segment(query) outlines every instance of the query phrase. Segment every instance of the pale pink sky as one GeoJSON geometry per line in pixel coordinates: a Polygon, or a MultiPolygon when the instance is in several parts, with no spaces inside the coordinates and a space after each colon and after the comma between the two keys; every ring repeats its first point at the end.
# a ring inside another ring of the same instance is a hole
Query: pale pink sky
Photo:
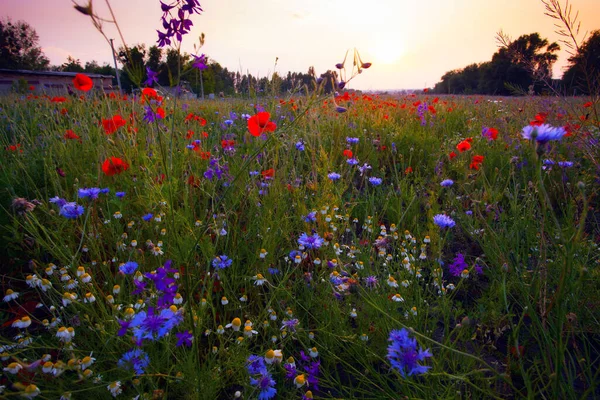
{"type": "MultiPolygon", "coordinates": [[[[228,69],[265,76],[273,72],[275,59],[279,57],[277,72],[306,71],[313,64],[319,74],[341,62],[347,49],[358,48],[363,60],[373,62],[373,67],[352,81],[351,87],[362,89],[394,89],[432,87],[446,71],[477,62],[488,61],[497,49],[495,34],[501,29],[514,38],[536,31],[553,42],[561,38],[554,32],[554,20],[544,15],[544,6],[539,0],[262,0],[200,0],[205,13],[193,16],[194,28],[184,39],[183,50],[190,52],[202,31],[206,34],[206,43],[202,51],[228,69]]],[[[83,61],[112,62],[109,47],[87,18],[74,9],[71,0],[4,0],[0,16],[8,16],[15,20],[25,20],[37,30],[41,45],[53,64],[63,64],[70,55],[83,61]]],[[[156,40],[156,29],[160,27],[160,5],[158,0],[112,0],[111,4],[128,44],[145,43],[151,46],[156,40]]],[[[573,10],[579,10],[582,32],[600,29],[600,0],[571,0],[573,10]]],[[[554,75],[560,75],[568,57],[563,44],[554,75]]],[[[94,7],[99,15],[109,17],[104,0],[94,0],[94,7]]],[[[104,28],[117,45],[121,43],[114,28],[107,23],[104,28]]]]}

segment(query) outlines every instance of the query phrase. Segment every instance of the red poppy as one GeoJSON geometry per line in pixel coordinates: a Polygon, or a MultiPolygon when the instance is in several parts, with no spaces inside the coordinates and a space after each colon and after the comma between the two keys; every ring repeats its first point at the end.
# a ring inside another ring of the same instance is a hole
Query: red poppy
{"type": "Polygon", "coordinates": [[[274,175],[274,169],[270,168],[272,169],[265,170],[261,172],[263,179],[273,179],[274,175]]]}
{"type": "Polygon", "coordinates": [[[533,126],[540,126],[546,122],[546,119],[548,115],[548,113],[538,113],[534,118],[534,120],[530,122],[530,125],[533,126]]]}
{"type": "Polygon", "coordinates": [[[118,114],[109,119],[104,119],[102,120],[102,124],[106,134],[112,134],[115,132],[121,127],[126,125],[126,121],[119,115],[118,114]]]}
{"type": "Polygon", "coordinates": [[[68,140],[73,140],[80,139],[80,135],[79,137],[74,131],[69,129],[68,131],[67,129],[65,135],[64,133],[64,138],[68,140]]]}
{"type": "Polygon", "coordinates": [[[472,157],[472,160],[469,167],[470,169],[479,170],[480,165],[484,160],[484,156],[478,155],[476,155],[472,157]]]}
{"type": "Polygon", "coordinates": [[[7,151],[15,152],[20,151],[18,152],[23,152],[21,144],[18,144],[14,145],[10,145],[7,147],[6,148],[7,151]]]}
{"type": "Polygon", "coordinates": [[[519,346],[510,346],[510,353],[513,357],[518,358],[520,358],[524,353],[525,347],[521,345],[519,346]]]}
{"type": "Polygon", "coordinates": [[[156,114],[160,116],[162,120],[163,119],[165,118],[165,112],[163,108],[162,107],[158,107],[156,111],[156,114]]]}
{"type": "Polygon", "coordinates": [[[35,90],[35,86],[31,85],[30,84],[29,89],[30,91],[34,91],[35,90]]]}
{"type": "Polygon", "coordinates": [[[234,147],[235,145],[235,141],[233,140],[222,140],[221,143],[222,148],[225,149],[230,149],[234,147]]]}
{"type": "Polygon", "coordinates": [[[73,81],[73,83],[76,89],[86,92],[87,92],[92,89],[93,85],[93,82],[91,78],[86,75],[77,73],[73,81]]]}
{"type": "Polygon", "coordinates": [[[486,137],[487,137],[492,140],[496,140],[498,136],[498,130],[490,127],[490,128],[487,129],[486,137]]]}
{"type": "Polygon", "coordinates": [[[120,158],[116,157],[110,157],[104,161],[102,165],[102,170],[106,176],[111,176],[121,173],[129,168],[129,164],[120,158]]]}
{"type": "Polygon", "coordinates": [[[192,130],[188,130],[186,135],[186,139],[190,139],[194,134],[195,132],[192,130]]]}
{"type": "Polygon", "coordinates": [[[412,166],[411,168],[410,166],[405,169],[405,174],[408,174],[413,172],[412,166]]]}
{"type": "Polygon", "coordinates": [[[53,96],[50,101],[54,103],[61,103],[66,102],[67,99],[65,97],[61,96],[53,96]]]}
{"type": "Polygon", "coordinates": [[[68,109],[64,108],[62,108],[60,112],[62,116],[63,115],[67,115],[68,113],[68,109]]]}
{"type": "Polygon", "coordinates": [[[456,147],[459,151],[459,152],[463,152],[468,150],[471,149],[471,146],[468,140],[464,140],[460,142],[456,147]]]}
{"type": "Polygon", "coordinates": [[[275,123],[271,121],[269,121],[270,117],[270,113],[266,112],[260,112],[255,115],[249,118],[247,124],[248,129],[251,135],[256,137],[260,136],[263,132],[273,132],[277,127],[275,123]]]}
{"type": "Polygon", "coordinates": [[[449,153],[449,159],[451,160],[456,157],[457,157],[457,154],[453,151],[449,153]]]}
{"type": "Polygon", "coordinates": [[[353,157],[353,153],[350,149],[346,149],[343,151],[343,155],[348,158],[352,158],[353,157]]]}
{"type": "Polygon", "coordinates": [[[592,106],[594,104],[590,101],[588,102],[586,102],[583,106],[584,108],[588,108],[592,106]]]}
{"type": "Polygon", "coordinates": [[[190,175],[187,181],[188,185],[190,185],[194,187],[199,187],[200,185],[200,179],[194,176],[195,175],[190,175]]]}
{"type": "Polygon", "coordinates": [[[142,96],[141,101],[143,102],[146,100],[155,100],[159,102],[161,102],[163,98],[159,96],[155,89],[149,88],[144,88],[142,91],[142,96]]]}

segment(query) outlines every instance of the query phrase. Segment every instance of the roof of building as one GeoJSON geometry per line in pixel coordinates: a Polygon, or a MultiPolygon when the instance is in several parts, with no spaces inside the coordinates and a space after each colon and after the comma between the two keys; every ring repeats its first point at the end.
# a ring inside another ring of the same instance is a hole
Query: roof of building
{"type": "MultiPolygon", "coordinates": [[[[0,69],[0,73],[4,73],[18,75],[46,76],[52,76],[73,77],[78,73],[74,72],[47,71],[16,70],[6,69],[0,69]]],[[[111,79],[115,77],[112,75],[104,75],[98,74],[84,73],[91,78],[109,78],[111,79]]]]}

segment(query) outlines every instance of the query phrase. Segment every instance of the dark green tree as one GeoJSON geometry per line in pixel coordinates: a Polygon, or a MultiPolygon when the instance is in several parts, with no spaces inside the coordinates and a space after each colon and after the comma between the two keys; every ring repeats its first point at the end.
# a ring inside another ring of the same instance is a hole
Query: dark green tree
{"type": "Polygon", "coordinates": [[[0,68],[9,69],[40,70],[48,69],[49,61],[38,44],[39,37],[34,29],[26,22],[22,21],[13,22],[8,18],[0,20],[0,68]]]}
{"type": "Polygon", "coordinates": [[[83,66],[81,65],[81,61],[70,56],[68,56],[67,60],[59,69],[63,72],[75,72],[80,73],[85,71],[83,66]]]}
{"type": "Polygon", "coordinates": [[[577,93],[590,94],[590,90],[597,93],[600,88],[600,30],[595,30],[579,48],[577,52],[569,60],[570,65],[563,75],[562,82],[566,89],[571,93],[577,93]]]}

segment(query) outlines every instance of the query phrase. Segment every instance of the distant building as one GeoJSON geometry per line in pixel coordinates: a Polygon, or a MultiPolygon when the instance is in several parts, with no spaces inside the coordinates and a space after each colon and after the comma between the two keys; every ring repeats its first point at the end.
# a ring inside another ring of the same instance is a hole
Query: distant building
{"type": "MultiPolygon", "coordinates": [[[[40,71],[0,69],[0,94],[10,93],[20,82],[26,82],[28,87],[33,87],[33,92],[59,94],[66,94],[69,88],[74,91],[73,79],[77,73],[73,72],[40,71]]],[[[92,80],[94,84],[94,89],[109,92],[115,90],[112,85],[114,76],[108,75],[92,74],[86,73],[92,80]]]]}

